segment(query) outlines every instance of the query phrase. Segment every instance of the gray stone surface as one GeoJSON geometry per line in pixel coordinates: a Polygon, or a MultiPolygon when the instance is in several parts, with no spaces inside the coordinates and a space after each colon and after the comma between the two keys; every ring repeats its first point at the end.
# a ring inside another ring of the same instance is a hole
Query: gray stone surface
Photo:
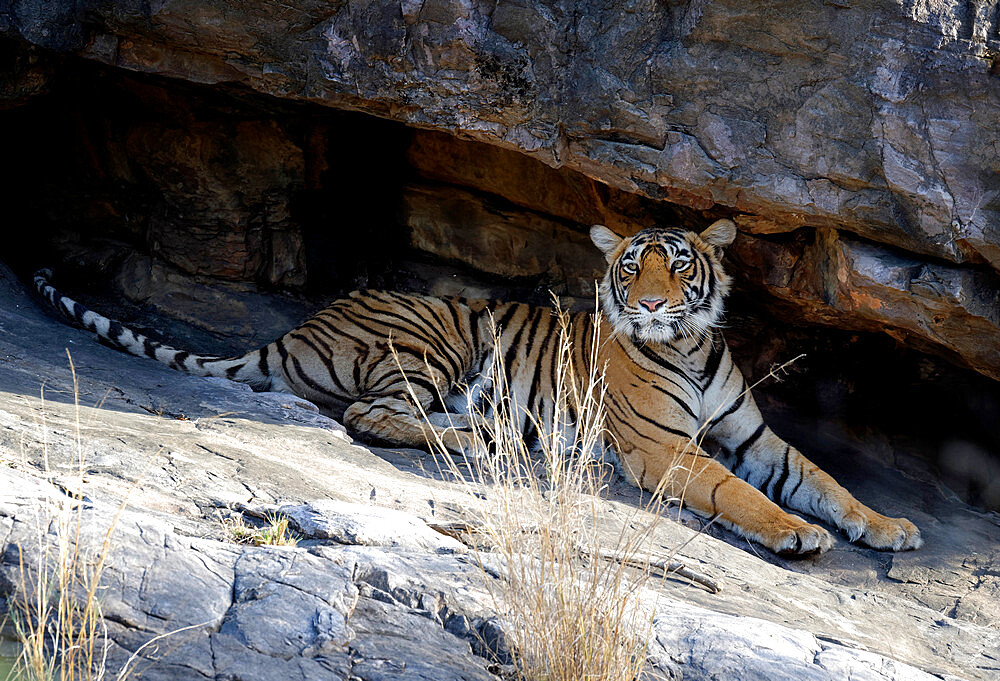
{"type": "MultiPolygon", "coordinates": [[[[387,550],[375,553],[355,552],[343,547],[312,546],[308,548],[238,547],[213,539],[187,536],[169,522],[127,510],[114,526],[114,546],[103,575],[102,605],[112,643],[109,666],[117,671],[131,653],[157,633],[176,631],[142,657],[135,668],[138,679],[199,679],[232,678],[255,679],[488,679],[485,660],[474,655],[468,641],[446,631],[440,618],[433,619],[440,608],[462,614],[461,599],[451,597],[448,578],[452,572],[460,579],[476,570],[456,557],[446,561],[427,556],[407,564],[405,555],[398,559],[387,550]],[[413,594],[390,582],[414,581],[422,571],[434,573],[440,592],[423,583],[427,599],[402,603],[395,594],[413,594]],[[400,576],[386,578],[387,570],[399,570],[400,576]]],[[[45,507],[38,497],[9,500],[15,489],[40,485],[32,474],[0,468],[0,519],[13,524],[0,543],[3,554],[0,581],[6,593],[20,582],[15,546],[26,547],[29,568],[38,555],[32,555],[37,521],[45,522],[58,511],[45,507]]],[[[97,502],[83,517],[83,545],[97,545],[113,519],[115,506],[97,502]]]]}
{"type": "MultiPolygon", "coordinates": [[[[105,578],[104,606],[116,665],[154,635],[196,625],[163,641],[139,663],[140,679],[348,679],[476,679],[489,677],[490,659],[477,638],[497,629],[491,602],[474,557],[446,537],[429,536],[426,524],[468,519],[469,495],[442,477],[430,455],[417,451],[367,449],[347,442],[341,429],[286,396],[260,396],[222,382],[190,377],[97,344],[85,333],[47,316],[5,270],[0,283],[0,594],[7,597],[16,581],[16,545],[27,546],[69,489],[87,497],[85,537],[100,537],[129,486],[128,507],[119,522],[105,578]],[[224,543],[220,515],[251,507],[284,508],[308,536],[297,548],[247,547],[224,543]],[[80,406],[76,408],[65,348],[73,353],[80,406]],[[76,474],[78,450],[85,455],[84,476],[76,474]]],[[[858,453],[840,479],[862,499],[889,514],[910,516],[921,528],[927,545],[920,551],[896,555],[866,550],[842,540],[823,557],[794,562],[759,555],[746,543],[712,528],[696,533],[698,521],[689,516],[658,522],[652,536],[653,551],[671,552],[722,581],[725,590],[718,596],[677,581],[665,581],[647,600],[660,598],[652,660],[686,679],[722,678],[738,662],[766,679],[767,669],[799,669],[803,678],[841,678],[845,670],[866,679],[920,679],[922,672],[988,681],[998,674],[1000,604],[996,597],[1000,544],[999,518],[965,506],[927,479],[909,479],[876,463],[883,455],[858,453]]],[[[598,531],[610,541],[641,502],[641,493],[619,479],[601,505],[598,531]]],[[[808,452],[827,467],[817,445],[808,452]]]]}
{"type": "Polygon", "coordinates": [[[739,617],[712,612],[682,603],[661,603],[653,625],[653,657],[658,667],[667,670],[678,678],[727,678],[748,681],[812,681],[849,679],[860,681],[890,680],[897,681],[933,681],[941,677],[885,657],[847,648],[837,643],[817,637],[807,632],[750,617],[739,617]]]}
{"type": "Polygon", "coordinates": [[[431,552],[465,553],[466,546],[455,539],[433,530],[425,523],[412,515],[391,509],[368,505],[354,504],[330,500],[318,500],[309,504],[281,506],[277,511],[290,519],[295,529],[308,537],[349,545],[403,547],[431,552]]]}

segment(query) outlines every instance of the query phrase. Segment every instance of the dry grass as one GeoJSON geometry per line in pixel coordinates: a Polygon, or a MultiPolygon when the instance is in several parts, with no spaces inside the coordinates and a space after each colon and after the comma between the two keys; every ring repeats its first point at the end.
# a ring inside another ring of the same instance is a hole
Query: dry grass
{"type": "Polygon", "coordinates": [[[289,529],[289,518],[280,512],[264,516],[267,524],[263,527],[259,527],[248,524],[242,517],[235,517],[225,518],[221,521],[223,534],[227,541],[237,544],[259,546],[263,545],[274,546],[296,546],[301,538],[289,529]]]}
{"type": "Polygon", "coordinates": [[[224,540],[234,544],[245,545],[257,545],[259,536],[260,529],[247,523],[242,517],[235,516],[222,518],[220,522],[222,533],[224,540]]]}
{"type": "Polygon", "coordinates": [[[279,513],[267,516],[267,525],[262,531],[260,545],[281,546],[295,546],[299,542],[300,538],[289,530],[289,520],[287,516],[279,513]]]}
{"type": "Polygon", "coordinates": [[[54,511],[50,528],[40,527],[35,550],[38,560],[36,573],[25,567],[23,551],[20,546],[20,588],[14,603],[13,623],[23,648],[14,672],[26,681],[87,681],[106,678],[107,633],[98,596],[98,587],[110,547],[110,541],[117,516],[105,533],[103,543],[95,550],[87,550],[81,536],[83,525],[83,503],[78,500],[74,507],[68,501],[54,511]]]}
{"type": "MultiPolygon", "coordinates": [[[[48,508],[39,511],[36,540],[33,552],[37,557],[36,568],[32,571],[26,564],[23,546],[19,546],[19,588],[13,599],[11,617],[22,647],[13,672],[15,678],[25,681],[89,681],[105,679],[108,640],[98,596],[100,580],[110,551],[112,534],[125,504],[123,500],[97,547],[88,546],[87,520],[84,515],[86,504],[81,491],[84,485],[85,452],[81,436],[79,393],[75,368],[69,358],[74,384],[74,449],[76,476],[72,486],[77,491],[74,496],[54,500],[48,508]]],[[[44,391],[42,419],[38,426],[42,436],[42,457],[44,470],[49,473],[48,429],[44,421],[44,391]]]]}
{"type": "MultiPolygon", "coordinates": [[[[17,590],[9,601],[12,607],[9,616],[21,645],[7,681],[104,681],[111,678],[122,681],[128,678],[141,652],[166,636],[204,625],[200,624],[155,637],[135,651],[116,673],[107,669],[107,659],[110,642],[100,603],[101,579],[111,551],[114,531],[138,481],[132,484],[103,532],[93,533],[91,516],[84,513],[90,503],[83,497],[86,449],[83,441],[78,381],[72,359],[67,352],[73,379],[74,435],[73,451],[75,476],[63,489],[76,490],[38,510],[36,544],[30,548],[37,558],[32,569],[25,557],[27,547],[18,545],[19,565],[17,590]]],[[[47,477],[52,478],[44,393],[43,388],[41,416],[36,425],[40,434],[42,467],[47,477]]],[[[22,450],[22,460],[27,462],[26,452],[22,450]]]]}
{"type": "Polygon", "coordinates": [[[430,446],[445,468],[459,480],[470,494],[469,511],[475,515],[471,523],[485,547],[478,554],[492,599],[504,623],[518,678],[524,681],[624,681],[645,677],[646,646],[651,630],[652,613],[639,602],[644,588],[656,576],[650,565],[649,540],[659,516],[661,497],[655,494],[651,516],[636,508],[615,536],[598,537],[599,517],[606,509],[600,499],[614,468],[600,460],[604,438],[604,374],[597,366],[596,331],[590,376],[576,376],[570,357],[572,335],[568,316],[557,309],[561,322],[554,417],[550,428],[536,422],[541,438],[534,450],[525,443],[520,425],[523,412],[503,382],[502,353],[494,353],[492,390],[486,390],[482,406],[472,408],[471,431],[477,444],[475,453],[458,458],[450,454],[439,437],[431,436],[430,446]]]}

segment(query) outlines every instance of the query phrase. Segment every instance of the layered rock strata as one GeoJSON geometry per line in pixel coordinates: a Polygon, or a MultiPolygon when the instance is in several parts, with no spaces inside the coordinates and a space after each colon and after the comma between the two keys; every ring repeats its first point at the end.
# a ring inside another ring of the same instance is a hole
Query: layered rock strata
{"type": "MultiPolygon", "coordinates": [[[[592,2],[454,2],[298,3],[279,10],[236,7],[223,0],[192,4],[176,0],[145,8],[119,2],[15,3],[0,13],[0,32],[16,41],[123,69],[357,111],[493,145],[449,151],[455,163],[423,168],[431,175],[457,175],[459,185],[523,185],[497,195],[543,215],[515,213],[457,195],[443,216],[431,189],[412,188],[403,199],[417,245],[468,264],[477,256],[455,251],[448,219],[473,221],[472,247],[499,253],[475,264],[488,272],[568,281],[566,292],[578,292],[590,272],[567,268],[578,241],[549,222],[553,215],[579,228],[598,217],[630,230],[650,212],[635,197],[668,202],[700,224],[709,214],[735,217],[746,235],[802,232],[825,244],[835,232],[849,254],[843,258],[825,247],[800,258],[803,286],[763,286],[796,307],[798,318],[860,329],[884,328],[903,340],[941,352],[995,379],[1000,375],[995,273],[1000,266],[1000,181],[995,160],[1000,131],[993,114],[1000,104],[998,13],[995,4],[885,0],[843,3],[641,2],[615,8],[592,2]],[[512,177],[488,177],[497,163],[512,168],[497,146],[582,175],[525,167],[512,177]],[[548,238],[560,244],[560,257],[507,259],[510,249],[541,247],[548,238]]],[[[147,247],[186,271],[300,287],[307,276],[302,231],[293,215],[296,196],[316,189],[308,153],[328,132],[290,132],[263,121],[217,119],[170,128],[146,127],[131,134],[129,153],[156,190],[147,232],[147,247]],[[215,260],[189,244],[226,244],[215,260]]],[[[24,102],[52,88],[45,69],[15,56],[4,102],[24,102]]],[[[430,143],[418,141],[412,157],[426,157],[430,143]]],[[[768,246],[747,240],[759,258],[767,257],[768,246]]]]}

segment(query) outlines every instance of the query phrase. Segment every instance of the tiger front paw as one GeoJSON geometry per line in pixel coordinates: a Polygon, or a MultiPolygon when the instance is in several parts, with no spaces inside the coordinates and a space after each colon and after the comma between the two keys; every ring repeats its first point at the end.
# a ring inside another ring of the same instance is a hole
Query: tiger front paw
{"type": "Polygon", "coordinates": [[[793,515],[788,515],[783,527],[777,530],[771,542],[765,542],[776,554],[787,556],[796,555],[800,556],[814,554],[821,554],[833,547],[834,540],[830,533],[824,528],[809,523],[793,515]]]}
{"type": "Polygon", "coordinates": [[[838,524],[851,541],[860,543],[875,549],[897,551],[918,549],[923,542],[918,528],[910,521],[904,518],[890,518],[862,506],[846,513],[838,524]]]}

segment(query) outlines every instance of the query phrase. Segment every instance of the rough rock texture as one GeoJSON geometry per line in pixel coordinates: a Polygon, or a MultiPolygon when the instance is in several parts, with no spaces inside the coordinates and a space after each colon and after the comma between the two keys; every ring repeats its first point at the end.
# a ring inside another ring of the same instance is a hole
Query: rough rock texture
{"type": "Polygon", "coordinates": [[[749,281],[762,282],[769,292],[799,309],[805,318],[856,328],[885,331],[896,338],[922,348],[953,353],[960,362],[976,368],[987,375],[1000,380],[1000,344],[987,341],[1000,333],[1000,276],[987,268],[964,268],[937,262],[924,262],[908,254],[856,239],[832,229],[821,229],[789,239],[771,240],[741,236],[728,254],[741,270],[750,271],[749,281]]]}
{"type": "Polygon", "coordinates": [[[33,49],[24,50],[15,44],[8,43],[0,47],[0,109],[11,108],[25,104],[34,97],[47,92],[51,73],[43,61],[39,64],[38,51],[33,49]]]}
{"type": "MultiPolygon", "coordinates": [[[[433,253],[463,261],[482,271],[510,275],[549,274],[554,290],[580,296],[592,291],[589,280],[604,268],[580,226],[603,222],[627,234],[652,224],[682,224],[698,230],[714,212],[700,215],[613,189],[571,171],[552,169],[524,155],[435,133],[417,132],[407,156],[420,176],[489,193],[473,195],[448,186],[411,189],[405,198],[413,245],[433,253]],[[531,213],[496,207],[496,195],[515,205],[556,216],[577,225],[576,230],[559,230],[531,213]],[[535,258],[516,250],[527,245],[535,258]]],[[[988,266],[958,266],[866,240],[832,227],[792,229],[755,216],[735,215],[741,229],[736,245],[729,250],[729,268],[741,283],[768,294],[793,310],[789,318],[862,330],[884,331],[900,341],[947,357],[993,378],[1000,378],[1000,275],[988,266]]]]}
{"type": "MultiPolygon", "coordinates": [[[[673,202],[695,210],[736,211],[746,232],[786,232],[803,227],[836,230],[909,252],[902,256],[931,271],[906,279],[861,265],[846,270],[848,287],[860,276],[875,283],[858,294],[870,303],[829,295],[816,307],[808,291],[786,290],[805,318],[867,328],[874,322],[946,351],[996,379],[997,320],[970,302],[983,283],[954,280],[983,278],[977,267],[1000,269],[1000,187],[995,148],[1000,136],[994,113],[1000,103],[998,12],[996,2],[886,0],[747,3],[743,0],[611,3],[530,0],[501,3],[447,0],[318,3],[307,0],[279,7],[173,0],[147,7],[125,2],[89,0],[82,2],[14,2],[0,11],[0,31],[19,40],[123,68],[204,83],[237,84],[270,95],[352,109],[533,154],[549,165],[573,169],[624,191],[673,202]],[[976,318],[973,332],[932,323],[936,314],[976,318]],[[931,324],[901,324],[898,318],[916,308],[931,324]],[[990,347],[980,355],[968,350],[976,344],[990,347]],[[943,280],[944,295],[935,291],[934,281],[943,280]]],[[[159,217],[179,217],[158,225],[165,253],[183,267],[196,265],[175,248],[178,225],[196,234],[215,213],[203,200],[238,205],[232,237],[254,248],[260,227],[239,219],[244,207],[273,226],[280,267],[254,263],[264,280],[294,284],[302,279],[297,237],[281,202],[272,205],[258,189],[219,191],[210,184],[178,196],[166,191],[159,217]]],[[[213,149],[211,141],[226,129],[162,130],[163,152],[146,158],[151,171],[209,163],[227,148],[213,149]],[[206,151],[189,159],[177,152],[190,142],[206,151]]],[[[242,162],[293,164],[299,152],[279,131],[249,126],[259,146],[227,169],[211,168],[204,177],[222,179],[242,162]]],[[[818,272],[838,269],[826,259],[810,266],[818,272]]],[[[220,275],[233,276],[240,268],[214,264],[220,275]]],[[[878,260],[894,256],[880,249],[878,260]]]]}
{"type": "Polygon", "coordinates": [[[187,272],[241,280],[260,275],[261,280],[274,284],[301,285],[305,280],[304,255],[298,226],[290,219],[288,201],[303,176],[303,154],[276,125],[252,121],[217,121],[209,123],[195,122],[182,126],[153,123],[135,126],[129,131],[124,150],[135,169],[163,191],[151,213],[148,235],[150,251],[187,272]]]}
{"type": "MultiPolygon", "coordinates": [[[[500,640],[475,562],[454,540],[432,533],[425,523],[459,520],[471,500],[460,487],[439,478],[435,462],[424,452],[366,449],[349,443],[341,428],[290,395],[256,394],[226,381],[191,377],[99,345],[88,336],[46,315],[5,270],[0,285],[0,594],[8,597],[16,576],[16,546],[36,541],[35,529],[66,489],[82,491],[89,500],[87,530],[99,535],[131,482],[137,484],[116,534],[116,550],[108,567],[105,610],[109,613],[115,665],[156,633],[199,624],[162,644],[156,656],[141,662],[142,678],[348,679],[488,679],[489,655],[476,641],[500,640]],[[219,513],[284,508],[308,540],[297,548],[250,548],[221,543],[219,513]],[[76,411],[66,349],[71,350],[79,382],[79,420],[87,462],[82,484],[75,473],[76,411]],[[45,442],[52,475],[39,472],[45,442]]],[[[747,544],[711,527],[680,550],[683,559],[723,580],[720,596],[671,580],[645,595],[658,609],[651,660],[668,678],[705,679],[728,677],[737,656],[749,679],[795,678],[840,679],[848,671],[867,679],[996,678],[1000,612],[1000,517],[964,506],[915,463],[916,480],[879,465],[883,452],[839,461],[814,443],[798,443],[865,501],[892,515],[907,515],[921,527],[927,546],[916,552],[895,555],[867,550],[842,541],[821,558],[792,562],[757,556],[747,544]]],[[[602,505],[599,531],[610,539],[641,495],[619,479],[602,505]]],[[[692,529],[667,520],[654,531],[655,550],[666,552],[691,539],[692,529]]]]}
{"type": "Polygon", "coordinates": [[[518,206],[557,217],[572,224],[588,226],[599,223],[624,232],[676,217],[674,206],[616,189],[580,173],[551,167],[523,154],[499,147],[460,139],[450,134],[417,130],[408,146],[406,156],[409,163],[420,176],[435,181],[467,187],[501,197],[518,206]]]}
{"type": "Polygon", "coordinates": [[[36,95],[25,105],[5,112],[7,125],[18,133],[4,138],[10,164],[19,171],[6,179],[0,192],[17,207],[10,218],[28,232],[19,236],[26,242],[46,236],[48,254],[60,253],[69,261],[90,259],[107,274],[114,264],[94,257],[95,251],[110,251],[108,243],[94,244],[92,240],[117,240],[184,273],[232,281],[253,281],[267,286],[300,287],[305,283],[307,267],[301,225],[292,215],[292,204],[301,197],[307,178],[305,137],[288,133],[273,114],[248,117],[230,102],[207,101],[180,86],[166,88],[150,80],[138,82],[122,72],[117,79],[78,60],[63,61],[44,51],[21,49],[4,40],[0,50],[9,51],[24,65],[37,58],[36,69],[52,74],[44,96],[36,95]]]}
{"type": "Polygon", "coordinates": [[[594,282],[602,276],[607,263],[585,233],[528,211],[506,210],[467,192],[458,189],[408,186],[404,195],[405,222],[410,229],[411,246],[436,256],[466,263],[480,271],[507,277],[544,277],[554,291],[577,296],[594,296],[594,282]]]}
{"type": "MultiPolygon", "coordinates": [[[[156,654],[136,664],[137,679],[374,679],[378,678],[490,680],[486,660],[474,655],[468,641],[448,630],[444,618],[456,619],[483,611],[477,568],[465,556],[347,547],[315,544],[297,549],[266,547],[247,549],[210,539],[190,536],[170,522],[145,514],[126,512],[115,527],[115,547],[104,575],[103,612],[111,627],[110,668],[116,670],[152,633],[193,627],[165,639],[156,654]],[[427,601],[404,602],[408,595],[421,595],[427,593],[427,601]],[[434,603],[438,593],[447,593],[447,602],[434,603]]],[[[17,547],[36,547],[35,527],[57,513],[48,500],[61,495],[58,489],[24,473],[0,468],[0,515],[3,555],[0,589],[6,597],[21,583],[16,568],[17,547]]],[[[85,517],[84,542],[93,547],[112,521],[114,508],[98,502],[85,517]]]]}
{"type": "MultiPolygon", "coordinates": [[[[125,257],[114,281],[115,292],[126,299],[149,307],[156,311],[155,327],[169,334],[169,329],[164,327],[166,319],[178,320],[188,326],[206,330],[229,341],[251,337],[263,343],[278,338],[315,312],[312,306],[285,296],[274,296],[263,306],[261,297],[254,287],[242,282],[221,283],[214,279],[189,275],[164,264],[156,258],[131,253],[125,257]]],[[[216,352],[210,345],[206,345],[204,352],[216,352]]],[[[218,352],[235,352],[236,348],[231,347],[218,352]]]]}
{"type": "Polygon", "coordinates": [[[711,678],[797,680],[846,679],[862,681],[881,679],[911,679],[915,681],[932,681],[940,677],[880,656],[856,651],[847,651],[841,644],[808,633],[756,618],[731,616],[691,607],[682,603],[665,603],[654,622],[655,645],[672,652],[671,658],[677,665],[680,678],[707,676],[711,678]]]}

